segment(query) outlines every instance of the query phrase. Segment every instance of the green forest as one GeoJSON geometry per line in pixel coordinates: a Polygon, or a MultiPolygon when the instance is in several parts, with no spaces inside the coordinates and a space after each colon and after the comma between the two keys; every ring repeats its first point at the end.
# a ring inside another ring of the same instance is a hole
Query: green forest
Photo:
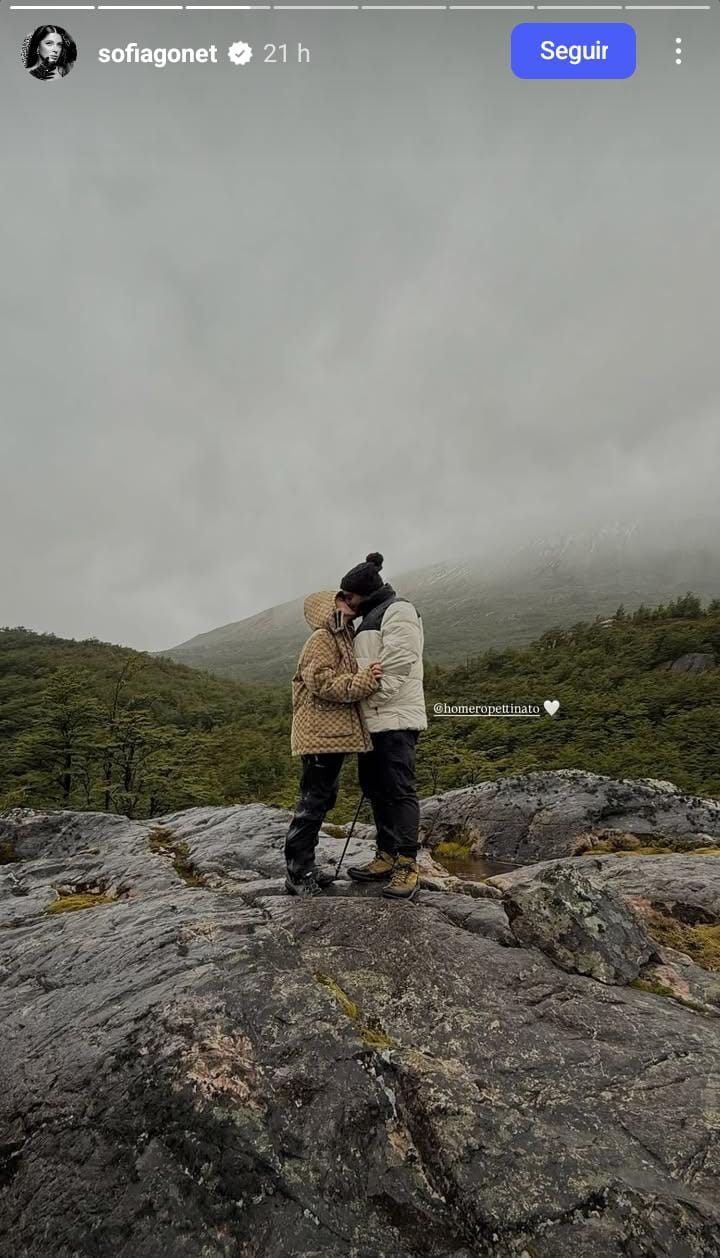
{"type": "MultiPolygon", "coordinates": [[[[222,805],[260,800],[292,808],[299,769],[289,752],[290,688],[222,680],[161,658],[93,640],[71,641],[19,628],[0,629],[0,810],[16,807],[88,809],[145,818],[200,804],[222,805]]],[[[720,666],[699,672],[674,670],[671,666],[684,655],[696,653],[720,660],[720,599],[705,607],[691,593],[665,607],[619,610],[613,619],[548,631],[526,649],[490,650],[453,668],[427,662],[426,684],[429,724],[419,743],[418,776],[421,795],[523,772],[578,767],[618,777],[656,777],[694,793],[720,797],[720,666]],[[546,698],[560,701],[557,715],[534,718],[434,717],[435,702],[541,704],[546,698]]],[[[333,821],[347,820],[357,797],[355,765],[349,760],[333,821]]]]}

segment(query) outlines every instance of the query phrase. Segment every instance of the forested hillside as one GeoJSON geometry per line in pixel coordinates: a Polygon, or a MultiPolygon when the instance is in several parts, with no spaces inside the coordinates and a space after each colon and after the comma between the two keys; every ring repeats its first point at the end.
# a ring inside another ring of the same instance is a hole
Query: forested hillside
{"type": "MultiPolygon", "coordinates": [[[[685,790],[720,797],[720,604],[716,599],[706,611],[690,594],[666,607],[620,614],[610,623],[582,624],[545,633],[528,648],[489,651],[452,670],[430,665],[426,671],[429,726],[420,743],[418,777],[422,795],[535,769],[581,768],[614,776],[667,778],[685,790]],[[557,715],[523,719],[433,715],[435,703],[542,703],[546,698],[560,701],[557,715]]],[[[295,795],[298,767],[289,754],[289,688],[223,681],[173,662],[94,641],[72,642],[19,629],[0,630],[0,808],[22,805],[110,810],[141,817],[202,803],[218,804],[259,800],[290,807],[295,795]]],[[[349,763],[334,821],[349,816],[357,790],[354,764],[349,763]]]]}
{"type": "Polygon", "coordinates": [[[121,647],[90,641],[75,642],[18,629],[0,629],[0,808],[23,804],[109,810],[139,817],[200,803],[218,803],[276,798],[293,778],[287,738],[289,703],[288,689],[221,681],[200,672],[121,647]]]}
{"type": "Polygon", "coordinates": [[[720,795],[720,600],[713,600],[706,612],[695,597],[689,594],[662,608],[639,608],[630,616],[622,609],[610,623],[579,624],[568,630],[550,630],[525,650],[488,651],[465,666],[450,670],[428,668],[428,707],[437,699],[449,702],[528,703],[556,699],[561,703],[556,716],[535,719],[435,718],[425,749],[425,772],[438,790],[462,777],[463,784],[531,770],[581,768],[618,777],[648,776],[670,780],[681,788],[699,794],[720,795]]]}

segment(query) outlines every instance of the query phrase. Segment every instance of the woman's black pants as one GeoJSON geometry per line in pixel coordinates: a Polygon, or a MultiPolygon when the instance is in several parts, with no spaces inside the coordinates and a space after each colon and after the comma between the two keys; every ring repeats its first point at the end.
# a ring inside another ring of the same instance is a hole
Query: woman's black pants
{"type": "Polygon", "coordinates": [[[285,856],[288,872],[293,879],[300,877],[313,867],[319,831],[327,813],[334,807],[337,799],[340,775],[344,759],[344,753],[325,753],[301,756],[302,768],[299,800],[286,837],[285,846],[285,856]]]}

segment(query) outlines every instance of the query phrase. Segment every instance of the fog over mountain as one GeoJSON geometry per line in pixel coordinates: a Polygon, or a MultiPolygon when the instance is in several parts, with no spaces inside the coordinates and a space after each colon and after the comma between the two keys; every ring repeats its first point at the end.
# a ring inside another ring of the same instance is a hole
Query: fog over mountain
{"type": "MultiPolygon", "coordinates": [[[[389,568],[387,574],[400,593],[412,599],[421,611],[425,627],[427,657],[438,662],[456,662],[489,648],[523,645],[550,627],[611,615],[622,603],[628,611],[642,604],[653,606],[691,590],[706,600],[720,596],[720,550],[713,537],[699,530],[692,546],[678,538],[672,539],[637,523],[629,525],[614,524],[595,531],[549,539],[537,538],[529,545],[437,564],[393,576],[389,568]]],[[[299,598],[198,636],[166,652],[174,660],[224,676],[267,681],[286,680],[292,673],[297,653],[308,632],[299,598]]]]}
{"type": "MultiPolygon", "coordinates": [[[[330,584],[373,548],[385,552],[389,576],[478,555],[486,575],[514,550],[631,520],[643,521],[634,556],[640,570],[661,531],[688,548],[718,529],[720,256],[717,246],[717,60],[701,14],[683,17],[689,70],[670,71],[676,16],[633,13],[642,55],[637,76],[621,84],[521,83],[507,69],[508,14],[133,14],[68,12],[67,23],[81,51],[75,71],[53,89],[22,77],[18,47],[36,17],[5,8],[0,103],[13,122],[4,139],[3,404],[0,438],[0,622],[157,650],[330,584]],[[229,43],[250,22],[261,38],[309,43],[312,65],[207,69],[98,66],[97,46],[229,43]]],[[[679,586],[692,585],[690,572],[676,571],[679,586]]]]}

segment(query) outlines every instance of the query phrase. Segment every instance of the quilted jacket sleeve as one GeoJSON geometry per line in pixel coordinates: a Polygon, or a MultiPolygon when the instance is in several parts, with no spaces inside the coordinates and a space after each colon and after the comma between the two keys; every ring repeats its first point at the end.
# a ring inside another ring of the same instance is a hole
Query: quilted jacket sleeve
{"type": "Polygon", "coordinates": [[[378,689],[378,682],[368,667],[354,673],[338,671],[334,647],[328,636],[322,632],[317,632],[307,642],[300,665],[300,673],[303,681],[311,693],[330,702],[347,703],[354,703],[367,697],[378,689]]]}
{"type": "Polygon", "coordinates": [[[409,674],[412,667],[422,660],[422,642],[418,614],[413,606],[406,602],[397,602],[388,608],[383,618],[380,629],[381,644],[379,660],[384,668],[379,687],[381,699],[387,700],[397,693],[409,674]]]}

